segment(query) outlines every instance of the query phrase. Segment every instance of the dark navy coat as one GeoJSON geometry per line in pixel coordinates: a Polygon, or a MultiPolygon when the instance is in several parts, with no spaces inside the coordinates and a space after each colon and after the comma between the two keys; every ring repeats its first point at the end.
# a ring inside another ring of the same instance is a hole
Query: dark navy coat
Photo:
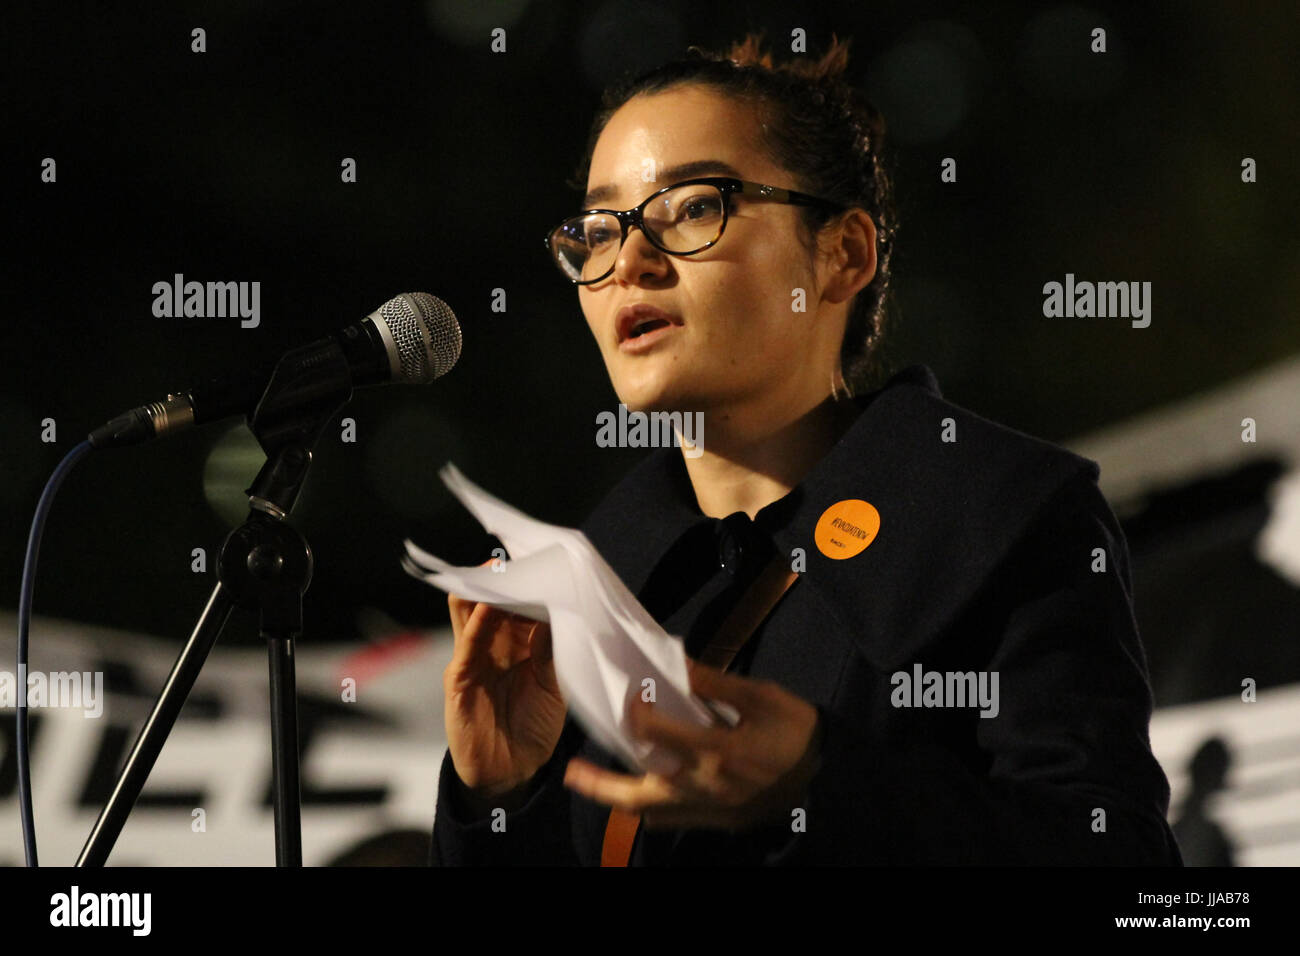
{"type": "MultiPolygon", "coordinates": [[[[895,864],[1042,864],[1183,865],[1166,818],[1170,787],[1148,744],[1152,692],[1134,615],[1129,554],[1119,523],[1097,487],[1098,464],[945,401],[930,368],[917,364],[855,402],[863,409],[855,423],[795,489],[751,518],[741,511],[719,520],[700,513],[678,448],[657,448],[615,487],[584,523],[582,530],[653,616],[695,656],[772,553],[805,557],[807,567],[732,665],[732,672],[773,680],[818,707],[824,728],[821,766],[801,802],[802,832],[784,821],[735,833],[709,829],[639,831],[632,865],[895,864]],[[923,672],[997,672],[998,716],[982,718],[978,707],[902,707],[897,673],[912,675],[919,664],[923,672]],[[837,561],[823,555],[812,540],[815,525],[828,506],[847,499],[866,499],[880,514],[879,533],[859,555],[837,561]]],[[[562,786],[565,763],[577,751],[600,765],[624,769],[569,720],[553,759],[536,775],[523,805],[507,814],[504,833],[471,812],[448,754],[442,765],[433,832],[433,864],[598,864],[608,809],[562,786]]]]}

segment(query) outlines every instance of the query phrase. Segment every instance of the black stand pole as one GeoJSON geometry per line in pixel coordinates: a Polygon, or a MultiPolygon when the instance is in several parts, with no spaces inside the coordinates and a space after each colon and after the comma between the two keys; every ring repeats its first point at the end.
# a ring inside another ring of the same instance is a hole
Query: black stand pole
{"type": "Polygon", "coordinates": [[[273,752],[276,858],[277,866],[301,866],[300,792],[295,677],[292,639],[271,638],[268,643],[272,694],[271,709],[273,752]]]}
{"type": "Polygon", "coordinates": [[[234,607],[260,610],[260,635],[267,640],[270,685],[276,865],[302,866],[300,790],[294,644],[302,629],[302,597],[310,583],[313,561],[307,540],[283,520],[295,503],[311,463],[311,448],[351,394],[351,374],[345,357],[337,344],[310,346],[287,354],[279,363],[248,424],[269,458],[248,490],[251,508],[247,521],[225,538],[218,561],[218,581],[191,635],[176,662],[125,763],[124,768],[75,865],[103,866],[200,672],[234,607]]]}
{"type": "Polygon", "coordinates": [[[102,866],[150,772],[211,648],[215,643],[234,605],[220,582],[214,588],[195,628],[176,662],[128,758],[118,781],[97,821],[77,862],[76,866],[102,866]]]}

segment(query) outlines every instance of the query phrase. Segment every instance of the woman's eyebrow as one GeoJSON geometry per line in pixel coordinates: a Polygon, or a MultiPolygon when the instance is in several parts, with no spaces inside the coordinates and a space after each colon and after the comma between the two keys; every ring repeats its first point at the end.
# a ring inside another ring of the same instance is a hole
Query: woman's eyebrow
{"type": "MultiPolygon", "coordinates": [[[[713,173],[738,178],[742,178],[739,172],[728,163],[715,159],[703,159],[680,164],[660,170],[660,178],[667,182],[713,173]]],[[[590,208],[595,204],[617,195],[619,187],[612,185],[601,185],[590,190],[583,199],[583,206],[590,208]]]]}

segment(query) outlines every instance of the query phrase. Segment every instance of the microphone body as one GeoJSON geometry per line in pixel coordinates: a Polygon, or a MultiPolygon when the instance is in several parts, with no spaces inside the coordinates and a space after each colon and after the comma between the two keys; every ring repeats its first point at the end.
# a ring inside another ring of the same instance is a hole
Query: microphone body
{"type": "MultiPolygon", "coordinates": [[[[335,362],[340,349],[348,365],[353,387],[391,383],[426,384],[446,373],[460,357],[461,330],[452,310],[441,300],[421,292],[398,295],[365,318],[308,345],[291,351],[297,362],[309,365],[317,355],[321,362],[335,362]]],[[[132,444],[234,416],[252,414],[280,360],[247,371],[208,378],[181,393],[129,410],[91,432],[88,439],[96,449],[132,444]]]]}

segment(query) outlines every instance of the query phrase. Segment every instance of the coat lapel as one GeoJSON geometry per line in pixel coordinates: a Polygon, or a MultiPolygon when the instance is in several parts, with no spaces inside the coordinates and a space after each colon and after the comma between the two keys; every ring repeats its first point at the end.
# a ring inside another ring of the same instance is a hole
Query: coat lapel
{"type": "Polygon", "coordinates": [[[1096,478],[1097,464],[1051,444],[980,417],[943,399],[927,373],[910,381],[893,380],[800,486],[792,517],[773,535],[779,549],[794,556],[800,548],[808,561],[802,585],[816,591],[875,668],[889,670],[914,659],[921,647],[953,622],[1057,492],[1078,474],[1096,478]],[[817,522],[828,508],[849,498],[868,501],[880,515],[879,529],[869,546],[853,557],[838,560],[824,555],[813,540],[817,522]],[[946,430],[956,440],[942,441],[946,430]]]}
{"type": "MultiPolygon", "coordinates": [[[[760,511],[756,522],[770,534],[779,552],[807,561],[800,585],[824,602],[870,663],[880,669],[896,669],[956,618],[1056,494],[1079,475],[1096,480],[1098,464],[1059,447],[984,418],[944,400],[931,369],[917,364],[897,373],[880,389],[858,400],[863,409],[853,426],[788,496],[760,511]],[[821,553],[813,538],[817,522],[828,508],[847,499],[867,500],[881,516],[877,536],[856,556],[836,560],[821,553]]],[[[694,525],[712,520],[700,512],[678,448],[661,448],[646,457],[606,496],[581,528],[635,595],[672,545],[694,525]]]]}

